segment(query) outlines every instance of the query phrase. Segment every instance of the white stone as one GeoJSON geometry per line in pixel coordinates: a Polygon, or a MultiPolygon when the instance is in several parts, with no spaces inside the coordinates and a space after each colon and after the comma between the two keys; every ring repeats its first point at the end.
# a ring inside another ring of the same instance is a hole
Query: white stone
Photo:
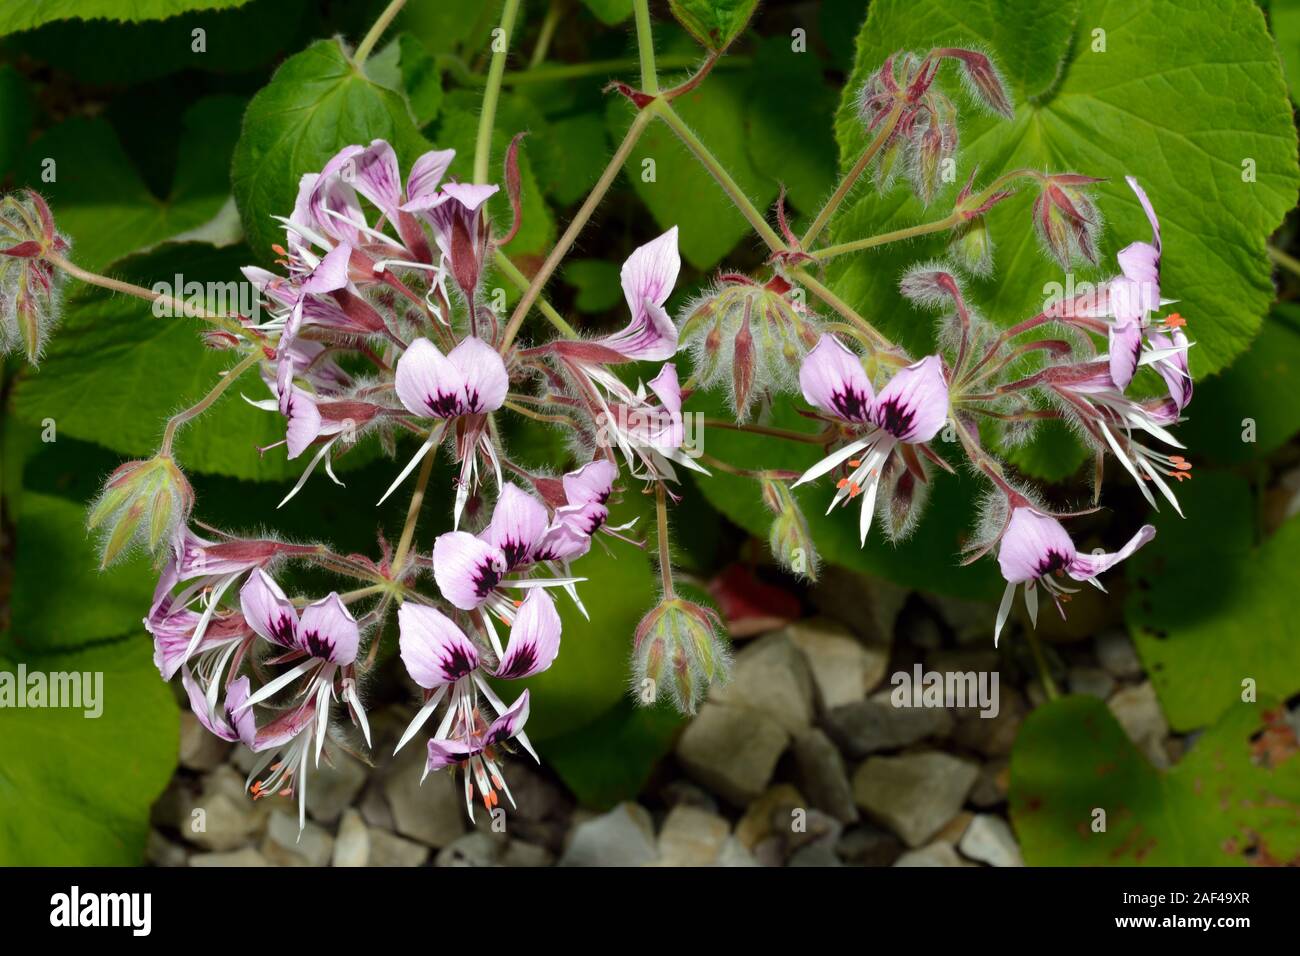
{"type": "Polygon", "coordinates": [[[998,867],[1014,867],[1025,866],[1020,850],[1010,825],[1000,817],[988,814],[977,814],[970,823],[958,845],[961,852],[969,858],[998,867]]]}

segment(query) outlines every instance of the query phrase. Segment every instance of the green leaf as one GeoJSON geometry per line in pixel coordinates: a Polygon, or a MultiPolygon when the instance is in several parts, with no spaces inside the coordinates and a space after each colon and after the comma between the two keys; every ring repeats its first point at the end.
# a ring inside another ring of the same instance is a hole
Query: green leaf
{"type": "MultiPolygon", "coordinates": [[[[315,16],[307,16],[308,0],[252,0],[235,8],[204,10],[165,20],[126,23],[108,20],[65,20],[53,22],[5,41],[8,47],[86,83],[119,88],[144,83],[182,71],[230,75],[269,67],[275,59],[301,47],[306,38],[324,31],[315,16]],[[196,31],[203,31],[201,48],[196,49],[196,31]]],[[[155,89],[136,91],[135,97],[147,97],[156,120],[155,89]]],[[[194,83],[179,83],[175,89],[162,92],[194,94],[194,83]]]]}
{"type": "Polygon", "coordinates": [[[583,806],[596,809],[606,809],[625,799],[632,799],[643,789],[656,763],[669,751],[673,737],[684,718],[669,706],[639,707],[625,695],[623,700],[591,724],[546,742],[539,750],[542,759],[558,773],[583,806]]]}
{"type": "Polygon", "coordinates": [[[758,5],[758,0],[669,0],[670,9],[678,21],[700,44],[713,51],[725,50],[746,26],[758,5]]]}
{"type": "Polygon", "coordinates": [[[419,40],[405,33],[396,37],[381,50],[368,59],[364,68],[367,75],[382,86],[405,91],[417,125],[424,127],[436,119],[443,101],[442,77],[436,60],[419,40]]]}
{"type": "MultiPolygon", "coordinates": [[[[973,523],[970,504],[974,494],[973,482],[964,476],[952,476],[936,472],[931,476],[932,496],[913,536],[895,546],[883,539],[877,522],[864,548],[859,546],[857,505],[824,514],[835,491],[830,477],[796,488],[794,494],[808,522],[812,537],[824,561],[888,579],[905,586],[972,599],[994,598],[1001,586],[994,561],[985,560],[967,567],[957,567],[964,539],[973,523]]],[[[705,433],[705,451],[732,465],[750,469],[783,469],[802,472],[824,456],[819,446],[710,427],[705,433]]],[[[773,516],[762,502],[757,481],[712,469],[711,477],[700,476],[695,484],[721,513],[754,536],[766,541],[773,516]]],[[[773,404],[772,416],[761,423],[793,431],[811,432],[808,421],[798,414],[795,402],[779,397],[773,404]]],[[[727,414],[725,402],[716,392],[690,400],[688,410],[719,419],[727,414]]]]}
{"type": "Polygon", "coordinates": [[[1230,866],[1293,862],[1300,851],[1300,830],[1294,825],[1300,796],[1300,759],[1296,755],[1294,730],[1286,725],[1284,707],[1237,703],[1216,726],[1197,739],[1182,762],[1167,772],[1157,770],[1136,750],[1102,700],[1074,695],[1053,701],[1033,711],[1020,730],[1011,759],[1010,816],[1029,865],[1072,866],[1230,866]],[[1093,832],[1096,809],[1106,812],[1105,831],[1093,832]]]}
{"type": "MultiPolygon", "coordinates": [[[[175,771],[180,721],[175,698],[152,664],[150,640],[140,634],[71,655],[59,655],[25,661],[27,673],[78,673],[94,682],[101,676],[100,717],[85,717],[87,708],[5,709],[5,732],[0,735],[0,866],[121,866],[142,864],[151,806],[175,771]]],[[[80,597],[74,592],[49,593],[64,608],[80,597]]],[[[0,657],[0,673],[18,674],[18,662],[0,657]]]]}
{"type": "MultiPolygon", "coordinates": [[[[712,268],[752,231],[750,226],[727,198],[709,172],[691,155],[665,123],[653,123],[646,129],[629,157],[625,172],[639,198],[648,208],[661,229],[680,226],[679,245],[682,257],[701,271],[712,268]],[[653,160],[653,180],[647,181],[651,168],[646,161],[653,160]]],[[[673,103],[676,109],[760,209],[766,209],[779,195],[776,182],[762,175],[752,164],[746,144],[745,118],[748,104],[748,82],[744,76],[714,74],[696,91],[673,103]]],[[[605,116],[611,141],[620,143],[631,121],[626,102],[610,100],[605,116]]]]}
{"type": "Polygon", "coordinates": [[[77,503],[28,490],[21,499],[17,519],[10,634],[6,646],[17,655],[72,649],[137,629],[148,608],[157,576],[144,556],[137,556],[105,573],[99,570],[100,557],[95,541],[87,536],[85,507],[77,503]]]}
{"type": "Polygon", "coordinates": [[[273,259],[272,245],[282,240],[283,226],[271,217],[291,214],[301,175],[318,170],[345,145],[368,144],[376,138],[387,140],[395,149],[404,174],[418,155],[429,148],[416,127],[408,104],[399,92],[380,85],[358,71],[337,40],[321,40],[284,62],[269,82],[250,102],[234,154],[231,174],[234,193],[249,242],[259,261],[273,259]]]}
{"type": "Polygon", "coordinates": [[[0,66],[0,178],[12,168],[25,147],[32,120],[32,99],[23,76],[8,64],[0,66]]]}
{"type": "Polygon", "coordinates": [[[751,73],[754,78],[747,111],[749,154],[755,168],[769,180],[786,184],[788,203],[801,210],[815,212],[835,187],[836,145],[825,118],[834,110],[834,94],[823,80],[821,64],[814,54],[793,51],[788,37],[772,37],[759,47],[751,73]]]}
{"type": "Polygon", "coordinates": [[[545,137],[538,137],[536,142],[528,142],[528,149],[536,158],[537,175],[547,193],[560,205],[570,205],[584,198],[595,184],[609,159],[609,155],[603,114],[595,111],[580,113],[555,120],[550,124],[545,137]]]}
{"type": "Polygon", "coordinates": [[[1049,482],[1060,482],[1074,475],[1082,464],[1090,458],[1090,452],[1077,441],[1072,431],[1062,422],[1049,420],[1041,424],[1030,442],[1008,450],[1007,460],[1024,475],[1049,482]]]}
{"type": "Polygon", "coordinates": [[[602,313],[616,306],[623,298],[618,265],[602,259],[575,259],[567,262],[563,269],[563,279],[578,290],[573,305],[580,311],[586,313],[602,313]]]}
{"type": "Polygon", "coordinates": [[[631,16],[633,8],[633,0],[583,0],[584,5],[603,23],[608,26],[613,26],[623,22],[631,16]]]}
{"type": "Polygon", "coordinates": [[[1216,376],[1197,382],[1194,400],[1187,410],[1189,420],[1179,426],[1180,439],[1199,455],[1225,464],[1238,464],[1269,456],[1300,430],[1300,394],[1294,386],[1300,374],[1300,306],[1281,302],[1267,318],[1250,349],[1227,370],[1216,376]]]}
{"type": "Polygon", "coordinates": [[[1155,518],[1157,538],[1126,562],[1131,588],[1125,616],[1170,724],[1181,732],[1205,726],[1241,698],[1244,679],[1254,679],[1262,695],[1286,696],[1300,689],[1300,643],[1295,638],[1293,597],[1300,588],[1300,519],[1291,519],[1261,545],[1253,543],[1254,507],[1246,482],[1232,474],[1197,471],[1193,480],[1179,486],[1180,502],[1187,517],[1185,521],[1166,509],[1155,518]]]}
{"type": "MultiPolygon", "coordinates": [[[[195,319],[154,317],[149,303],[85,286],[68,299],[63,323],[53,338],[39,373],[24,377],[15,388],[14,407],[17,417],[36,426],[53,419],[58,434],[95,442],[131,457],[148,457],[157,449],[167,417],[202,398],[235,361],[230,352],[209,350],[199,340],[204,325],[195,319]]],[[[287,462],[282,448],[260,455],[256,449],[284,439],[284,421],[277,415],[250,407],[239,393],[258,401],[270,393],[252,370],[203,415],[180,432],[175,449],[183,469],[262,481],[281,481],[299,475],[306,461],[287,462]]],[[[245,246],[216,249],[199,244],[176,244],[121,264],[120,275],[149,287],[156,281],[227,284],[225,309],[237,308],[241,291],[247,308],[255,294],[237,271],[250,257],[245,246]]],[[[363,453],[360,447],[341,461],[363,453]]],[[[223,303],[214,299],[209,307],[221,308],[223,303]]]]}
{"type": "Polygon", "coordinates": [[[0,35],[28,29],[56,20],[71,19],[105,19],[124,22],[133,22],[163,19],[197,11],[230,9],[245,5],[250,0],[134,0],[129,5],[117,0],[42,0],[38,2],[6,4],[0,11],[0,35]]]}
{"type": "Polygon", "coordinates": [[[1297,91],[1300,87],[1300,3],[1295,0],[1271,0],[1267,5],[1270,23],[1279,49],[1293,99],[1296,98],[1297,91]]]}
{"type": "Polygon", "coordinates": [[[71,258],[85,269],[100,270],[130,254],[150,248],[213,220],[229,196],[228,167],[242,100],[224,96],[200,100],[182,114],[181,147],[169,197],[161,201],[150,192],[132,166],[111,127],[101,119],[72,118],[51,129],[27,150],[17,176],[47,197],[60,229],[73,239],[71,258]],[[55,179],[47,183],[44,171],[52,170],[55,179]]]}
{"type": "MultiPolygon", "coordinates": [[[[1074,274],[1075,282],[1100,280],[1115,271],[1114,251],[1150,234],[1144,215],[1122,177],[1135,174],[1149,193],[1163,226],[1162,287],[1190,321],[1192,373],[1199,376],[1226,366],[1249,345],[1274,295],[1264,241],[1294,204],[1300,180],[1291,110],[1277,56],[1258,7],[1248,0],[1122,4],[1093,0],[1076,5],[1049,0],[1024,0],[1007,9],[1000,5],[955,6],[942,0],[878,0],[860,32],[856,65],[844,89],[837,125],[842,169],[859,157],[867,137],[856,115],[855,98],[868,74],[896,50],[971,45],[990,51],[1006,74],[1018,110],[1012,122],[982,114],[964,95],[955,94],[963,112],[957,182],[977,167],[981,183],[1019,167],[1072,171],[1108,178],[1097,194],[1108,224],[1102,269],[1074,274]]],[[[1030,223],[1031,196],[1026,193],[1000,204],[989,216],[995,243],[996,277],[973,284],[973,297],[991,321],[1006,326],[1041,311],[1048,283],[1065,281],[1058,267],[1040,253],[1030,223]]],[[[834,290],[917,352],[929,350],[929,327],[903,304],[895,286],[906,265],[944,254],[944,236],[845,257],[830,269],[834,290]]],[[[942,217],[956,185],[927,211],[900,186],[884,197],[867,188],[833,228],[838,242],[942,217]]],[[[958,85],[955,65],[946,65],[938,83],[951,90],[958,85]]]]}
{"type": "Polygon", "coordinates": [[[398,16],[397,26],[420,40],[432,54],[456,52],[462,45],[474,43],[499,23],[500,0],[424,0],[424,2],[408,3],[398,16]]]}

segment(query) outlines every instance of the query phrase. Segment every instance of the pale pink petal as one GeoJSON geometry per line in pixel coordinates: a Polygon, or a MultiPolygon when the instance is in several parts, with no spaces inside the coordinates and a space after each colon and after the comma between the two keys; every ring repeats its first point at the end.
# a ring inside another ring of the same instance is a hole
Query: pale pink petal
{"type": "Polygon", "coordinates": [[[456,531],[440,535],[435,541],[433,552],[434,576],[440,591],[445,599],[462,610],[471,610],[478,607],[499,582],[507,567],[505,555],[495,546],[468,533],[456,531]]]}
{"type": "Polygon", "coordinates": [[[419,686],[429,689],[452,683],[472,673],[480,661],[478,651],[472,641],[445,615],[434,608],[406,602],[398,610],[400,655],[409,675],[419,686]]]}
{"type": "Polygon", "coordinates": [[[256,727],[253,708],[239,709],[250,695],[250,682],[248,676],[243,676],[228,684],[224,705],[226,722],[240,741],[251,748],[255,745],[256,727]]]}
{"type": "Polygon", "coordinates": [[[308,392],[296,386],[290,386],[284,395],[281,404],[287,420],[286,435],[288,458],[291,460],[299,456],[321,434],[322,420],[313,398],[308,392]]]}
{"type": "Polygon", "coordinates": [[[684,426],[681,414],[682,403],[678,376],[673,363],[665,363],[658,374],[648,383],[650,390],[660,399],[661,409],[649,411],[650,416],[656,419],[643,439],[644,443],[654,448],[669,451],[679,448],[684,440],[684,426]]]}
{"type": "Polygon", "coordinates": [[[499,353],[480,338],[471,336],[466,338],[447,355],[448,361],[458,369],[464,384],[464,407],[468,413],[492,412],[500,408],[505,400],[509,385],[509,378],[503,361],[499,353]]]}
{"type": "Polygon", "coordinates": [[[873,403],[873,389],[859,358],[832,335],[822,335],[816,346],[804,357],[799,376],[801,390],[806,400],[815,406],[842,419],[853,422],[866,422],[873,403]]]}
{"type": "Polygon", "coordinates": [[[240,592],[241,610],[249,626],[261,637],[282,647],[296,647],[297,643],[298,616],[292,604],[277,583],[261,567],[253,570],[240,592]]]}
{"type": "Polygon", "coordinates": [[[941,359],[936,355],[931,355],[897,372],[882,389],[873,406],[871,418],[876,425],[899,440],[907,442],[925,442],[931,440],[947,421],[949,409],[949,394],[941,359]]]}
{"type": "Polygon", "coordinates": [[[1162,350],[1176,348],[1183,349],[1175,355],[1155,361],[1153,365],[1165,381],[1171,399],[1179,411],[1185,409],[1192,399],[1193,391],[1193,381],[1189,373],[1188,358],[1186,350],[1189,344],[1186,336],[1181,329],[1174,329],[1171,336],[1152,330],[1147,337],[1152,348],[1162,350]]]}
{"type": "Polygon", "coordinates": [[[505,555],[508,569],[512,569],[529,560],[549,524],[548,511],[542,503],[513,484],[507,484],[502,487],[490,522],[481,537],[505,555]]]}
{"type": "Polygon", "coordinates": [[[562,480],[567,502],[571,505],[579,505],[593,502],[604,504],[611,494],[613,483],[618,474],[617,466],[609,459],[601,458],[592,461],[578,469],[565,475],[562,480]]]}
{"type": "Polygon", "coordinates": [[[398,360],[395,376],[395,389],[403,405],[414,414],[423,417],[445,419],[458,417],[465,412],[465,384],[464,373],[444,355],[428,339],[416,338],[398,360]]]}
{"type": "Polygon", "coordinates": [[[1077,552],[1066,530],[1055,518],[1037,512],[1027,507],[1015,508],[999,546],[998,560],[1004,579],[1012,583],[1027,582],[1069,567],[1076,557],[1077,552]]]}
{"type": "Polygon", "coordinates": [[[630,360],[660,361],[671,358],[677,352],[678,338],[676,326],[663,307],[677,280],[681,262],[677,244],[678,232],[675,225],[658,238],[634,250],[621,269],[621,283],[632,318],[628,326],[614,335],[598,340],[599,344],[618,352],[630,360]]]}
{"type": "Polygon", "coordinates": [[[427,771],[435,771],[457,765],[473,754],[478,753],[480,749],[460,740],[432,739],[428,741],[428,757],[426,767],[427,771]]]}
{"type": "MultiPolygon", "coordinates": [[[[576,524],[561,519],[557,512],[557,520],[544,534],[535,549],[532,560],[536,562],[573,560],[587,553],[591,546],[591,537],[576,524]]],[[[582,508],[602,507],[591,505],[582,508]]]]}
{"type": "Polygon", "coordinates": [[[402,183],[397,157],[392,147],[381,138],[371,141],[370,146],[353,157],[354,173],[350,181],[352,185],[386,215],[390,221],[395,220],[398,207],[402,200],[402,183]]]}
{"type": "Polygon", "coordinates": [[[519,734],[528,718],[530,709],[529,698],[529,691],[525,689],[516,702],[494,720],[483,737],[482,744],[483,748],[505,742],[519,734]]]}
{"type": "Polygon", "coordinates": [[[412,166],[407,179],[406,190],[407,204],[402,207],[405,211],[414,211],[427,208],[438,193],[438,188],[456,154],[454,149],[429,151],[418,157],[412,166]]]}
{"type": "Polygon", "coordinates": [[[1121,391],[1127,387],[1136,372],[1142,345],[1142,330],[1136,322],[1118,322],[1109,326],[1109,366],[1111,379],[1121,391]]]}
{"type": "Polygon", "coordinates": [[[345,666],[355,661],[360,637],[357,622],[336,593],[332,592],[327,597],[305,607],[302,612],[298,632],[298,646],[312,656],[345,666]]]}
{"type": "Polygon", "coordinates": [[[1155,537],[1156,529],[1151,525],[1145,525],[1116,553],[1098,555],[1078,553],[1066,569],[1068,574],[1076,580],[1085,581],[1097,576],[1133,554],[1137,550],[1155,537]]]}
{"type": "Polygon", "coordinates": [[[494,676],[500,679],[521,679],[543,671],[550,667],[558,654],[561,634],[561,620],[551,597],[543,588],[531,589],[517,612],[511,628],[509,642],[494,676]]]}
{"type": "Polygon", "coordinates": [[[352,249],[348,243],[340,242],[325,255],[302,284],[302,292],[312,294],[323,294],[344,288],[348,284],[349,266],[352,249]]]}

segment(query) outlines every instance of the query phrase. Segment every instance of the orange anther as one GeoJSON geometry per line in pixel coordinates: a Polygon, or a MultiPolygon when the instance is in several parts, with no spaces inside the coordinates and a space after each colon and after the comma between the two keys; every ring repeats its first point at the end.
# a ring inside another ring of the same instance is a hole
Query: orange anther
{"type": "Polygon", "coordinates": [[[274,252],[281,256],[287,256],[288,254],[284,247],[278,243],[271,246],[274,252]]]}
{"type": "Polygon", "coordinates": [[[851,459],[848,463],[851,467],[856,468],[861,466],[861,459],[851,459]]]}
{"type": "Polygon", "coordinates": [[[1164,319],[1165,324],[1171,328],[1177,328],[1186,327],[1187,321],[1178,313],[1174,313],[1164,319]]]}
{"type": "Polygon", "coordinates": [[[836,484],[837,489],[841,489],[850,483],[847,478],[840,478],[836,484]]]}
{"type": "Polygon", "coordinates": [[[857,496],[861,492],[861,488],[857,482],[850,482],[850,490],[849,497],[852,498],[857,496]]]}

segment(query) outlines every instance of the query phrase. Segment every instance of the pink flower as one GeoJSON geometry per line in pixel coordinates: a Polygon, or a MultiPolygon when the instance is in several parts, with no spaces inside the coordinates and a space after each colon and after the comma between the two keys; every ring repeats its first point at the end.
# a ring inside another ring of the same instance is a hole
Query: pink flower
{"type": "Polygon", "coordinates": [[[1061,602],[1074,592],[1053,579],[1065,575],[1076,581],[1089,583],[1103,590],[1096,577],[1128,557],[1154,537],[1155,528],[1145,524],[1122,549],[1112,554],[1083,554],[1077,551],[1069,535],[1057,519],[1027,505],[1013,506],[999,545],[998,560],[1004,579],[1008,582],[998,613],[995,626],[995,646],[1008,617],[1017,586],[1024,585],[1026,606],[1035,624],[1038,604],[1037,588],[1040,584],[1054,601],[1064,618],[1061,602]]]}
{"type": "Polygon", "coordinates": [[[398,360],[394,386],[402,403],[413,415],[437,421],[425,442],[386,491],[379,504],[385,500],[444,435],[451,422],[464,419],[465,425],[457,430],[457,454],[461,467],[454,509],[454,523],[457,528],[468,496],[478,485],[478,457],[480,452],[496,473],[498,485],[501,481],[499,460],[492,440],[484,426],[483,416],[502,407],[509,387],[509,378],[503,359],[489,344],[474,336],[468,336],[445,356],[432,342],[422,338],[415,340],[398,360]]]}
{"type": "Polygon", "coordinates": [[[497,764],[502,746],[515,737],[536,758],[536,754],[522,729],[528,715],[528,691],[524,691],[512,706],[506,706],[485,678],[502,680],[526,678],[548,669],[558,655],[562,624],[547,594],[532,590],[514,615],[508,644],[503,651],[493,630],[488,631],[496,662],[488,663],[476,643],[439,610],[407,602],[399,610],[400,654],[411,678],[425,690],[425,702],[396,745],[398,751],[414,736],[445,699],[445,715],[434,737],[428,743],[427,772],[458,765],[464,768],[466,805],[471,818],[474,783],[489,811],[497,804],[498,789],[513,801],[497,764]],[[497,716],[489,724],[481,715],[483,697],[497,716]]]}
{"type": "Polygon", "coordinates": [[[524,571],[541,562],[567,561],[589,548],[589,539],[577,536],[572,525],[552,521],[545,506],[535,498],[513,484],[506,484],[502,488],[488,526],[477,536],[461,531],[446,532],[435,540],[433,554],[435,580],[444,598],[461,610],[473,610],[485,605],[505,621],[514,615],[514,603],[501,589],[569,587],[583,579],[567,577],[543,579],[518,577],[506,578],[507,573],[524,571]]]}
{"type": "Polygon", "coordinates": [[[837,482],[837,491],[827,512],[839,504],[861,496],[860,541],[864,544],[870,528],[882,475],[897,466],[891,459],[899,445],[921,445],[933,439],[948,418],[948,387],[941,359],[934,354],[896,372],[877,397],[858,357],[832,335],[823,335],[800,369],[800,385],[806,399],[834,419],[854,427],[860,435],[806,471],[793,486],[815,480],[847,462],[852,472],[837,482]]]}

